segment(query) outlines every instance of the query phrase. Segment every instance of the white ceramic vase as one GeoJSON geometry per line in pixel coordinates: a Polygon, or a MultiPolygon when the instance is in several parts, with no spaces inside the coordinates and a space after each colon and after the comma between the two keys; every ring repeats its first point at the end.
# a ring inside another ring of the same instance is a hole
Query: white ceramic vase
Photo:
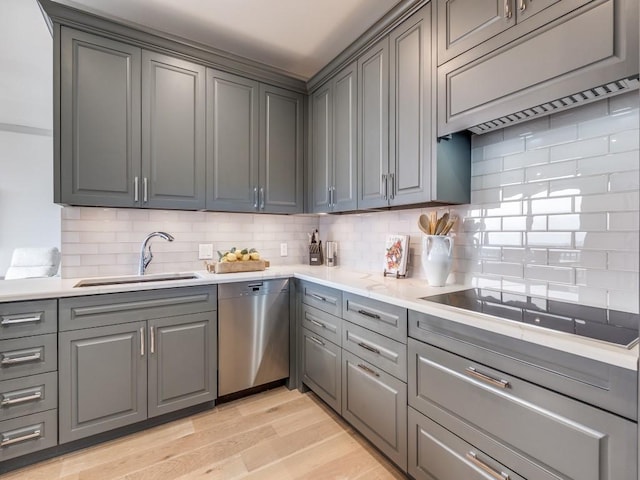
{"type": "Polygon", "coordinates": [[[422,254],[421,259],[423,268],[430,286],[444,286],[452,267],[452,254],[453,240],[450,236],[434,235],[424,235],[422,238],[422,254]]]}

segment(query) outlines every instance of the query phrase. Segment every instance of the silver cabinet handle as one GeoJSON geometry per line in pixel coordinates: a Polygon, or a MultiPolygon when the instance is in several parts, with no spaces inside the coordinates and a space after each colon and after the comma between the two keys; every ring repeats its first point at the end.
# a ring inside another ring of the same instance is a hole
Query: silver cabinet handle
{"type": "Polygon", "coordinates": [[[35,314],[28,314],[31,316],[22,316],[12,315],[2,316],[1,325],[11,325],[27,323],[35,323],[41,321],[43,312],[35,314]]]}
{"type": "Polygon", "coordinates": [[[137,202],[139,201],[139,178],[140,177],[136,176],[134,178],[134,201],[137,202]]]}
{"type": "Polygon", "coordinates": [[[256,209],[258,208],[258,189],[259,188],[255,187],[253,189],[253,200],[254,200],[253,204],[253,208],[256,209]]]}
{"type": "Polygon", "coordinates": [[[382,174],[381,178],[381,182],[383,193],[383,197],[386,201],[388,198],[388,187],[387,176],[386,174],[382,174]]]}
{"type": "Polygon", "coordinates": [[[143,180],[143,203],[147,203],[148,201],[148,181],[147,177],[144,177],[143,180]]]}
{"type": "Polygon", "coordinates": [[[315,343],[321,345],[321,346],[325,346],[325,343],[318,339],[310,336],[311,337],[307,337],[315,343]]]}
{"type": "Polygon", "coordinates": [[[392,201],[395,197],[395,175],[396,174],[393,173],[389,174],[389,180],[391,184],[390,193],[390,198],[392,201]]]}
{"type": "Polygon", "coordinates": [[[334,207],[336,206],[335,196],[335,192],[336,190],[335,186],[332,186],[331,189],[331,206],[334,207]]]}
{"type": "Polygon", "coordinates": [[[369,351],[379,355],[382,352],[376,348],[363,342],[359,342],[357,345],[369,351]]]}
{"type": "Polygon", "coordinates": [[[30,428],[34,430],[30,433],[15,437],[11,438],[7,436],[12,433],[2,434],[2,441],[0,441],[0,447],[3,447],[22,442],[33,439],[38,438],[42,436],[41,424],[30,428]]]}
{"type": "MultiPolygon", "coordinates": [[[[0,406],[8,406],[20,404],[25,403],[36,400],[39,400],[43,398],[42,387],[37,387],[36,391],[29,395],[19,396],[17,395],[13,397],[11,393],[7,394],[2,394],[2,399],[0,402],[0,406]]],[[[21,394],[33,392],[33,388],[32,390],[20,392],[21,394]]]]}
{"type": "Polygon", "coordinates": [[[525,11],[526,9],[526,5],[525,0],[519,0],[519,7],[520,11],[525,11]]]}
{"type": "Polygon", "coordinates": [[[326,298],[316,294],[312,293],[311,292],[310,296],[318,300],[325,302],[327,302],[327,300],[326,298]]]}
{"type": "Polygon", "coordinates": [[[265,192],[264,187],[260,187],[260,205],[259,209],[262,210],[264,210],[265,206],[265,192]]]}
{"type": "Polygon", "coordinates": [[[369,374],[377,377],[381,376],[376,372],[372,369],[363,364],[358,364],[358,367],[369,374]]]}
{"type": "Polygon", "coordinates": [[[313,319],[309,319],[310,322],[315,325],[321,328],[326,328],[325,324],[324,324],[313,319]]]}
{"type": "Polygon", "coordinates": [[[155,351],[155,327],[151,326],[150,329],[150,352],[152,355],[155,351]]]}
{"type": "Polygon", "coordinates": [[[140,330],[140,355],[143,356],[145,355],[145,351],[144,332],[144,327],[141,327],[140,330]]]}
{"type": "Polygon", "coordinates": [[[381,319],[380,315],[366,311],[367,310],[359,309],[361,310],[357,310],[357,313],[377,320],[381,319]]]}
{"type": "Polygon", "coordinates": [[[30,354],[25,354],[26,352],[21,352],[16,355],[18,356],[12,356],[9,354],[4,353],[2,360],[0,363],[2,365],[14,365],[36,361],[40,361],[42,358],[42,351],[38,350],[30,354]]]}
{"type": "Polygon", "coordinates": [[[511,0],[505,0],[505,5],[504,3],[505,11],[505,19],[509,20],[510,19],[512,18],[511,4],[511,0]]]}
{"type": "Polygon", "coordinates": [[[477,454],[471,451],[466,454],[466,458],[479,468],[497,480],[510,480],[510,476],[504,472],[499,472],[495,470],[491,467],[477,458],[477,454]]]}
{"type": "Polygon", "coordinates": [[[478,371],[475,367],[468,367],[465,371],[468,375],[472,376],[499,388],[505,389],[510,388],[510,384],[507,380],[498,379],[478,371]]]}

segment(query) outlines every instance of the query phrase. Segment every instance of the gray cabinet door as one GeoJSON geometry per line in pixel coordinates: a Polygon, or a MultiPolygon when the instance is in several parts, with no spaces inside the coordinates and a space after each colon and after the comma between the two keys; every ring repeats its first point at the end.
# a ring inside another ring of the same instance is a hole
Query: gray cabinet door
{"type": "Polygon", "coordinates": [[[171,317],[149,321],[148,406],[148,416],[152,417],[212,400],[216,397],[217,350],[216,312],[204,313],[171,317]]]}
{"type": "Polygon", "coordinates": [[[342,415],[348,421],[404,471],[407,469],[407,385],[403,382],[345,350],[342,351],[342,415]]]}
{"type": "Polygon", "coordinates": [[[140,84],[141,52],[139,48],[90,34],[61,27],[60,66],[60,144],[59,162],[56,166],[60,180],[60,195],[54,200],[66,204],[129,207],[134,206],[135,182],[140,180],[140,84]]]}
{"type": "Polygon", "coordinates": [[[247,212],[256,210],[258,202],[259,123],[259,83],[245,78],[207,68],[207,130],[206,134],[207,166],[206,208],[214,210],[247,212]]]}
{"type": "Polygon", "coordinates": [[[302,327],[302,381],[333,409],[340,414],[342,401],[341,390],[341,368],[342,348],[328,341],[306,329],[302,327]]]}
{"type": "Polygon", "coordinates": [[[333,180],[333,97],[332,82],[329,81],[310,96],[311,117],[310,140],[311,145],[310,166],[310,183],[312,191],[310,197],[310,208],[313,213],[329,212],[330,208],[330,199],[333,180]]]}
{"type": "Polygon", "coordinates": [[[60,444],[93,435],[137,422],[147,418],[147,368],[146,321],[64,332],[59,333],[59,426],[60,444]]]}
{"type": "Polygon", "coordinates": [[[155,208],[188,209],[203,209],[205,205],[205,67],[157,53],[143,51],[142,58],[142,178],[141,205],[155,208]]]}
{"type": "Polygon", "coordinates": [[[438,65],[439,65],[515,25],[516,19],[514,0],[439,0],[437,6],[438,14],[438,65]]]}
{"type": "Polygon", "coordinates": [[[387,179],[388,175],[389,99],[389,39],[386,37],[373,46],[358,59],[358,167],[359,189],[358,208],[373,208],[388,206],[388,196],[387,179]]]}
{"type": "Polygon", "coordinates": [[[259,174],[259,211],[267,213],[302,213],[303,207],[303,95],[268,85],[260,84],[260,151],[259,174]]]}
{"type": "Polygon", "coordinates": [[[357,76],[357,63],[354,62],[337,74],[332,81],[333,95],[333,174],[331,199],[331,210],[335,212],[354,210],[357,208],[357,76]]]}
{"type": "Polygon", "coordinates": [[[431,26],[431,4],[427,4],[417,13],[405,21],[390,34],[390,121],[389,150],[390,150],[389,195],[391,205],[403,205],[422,202],[431,200],[431,145],[434,110],[432,91],[431,26]]]}
{"type": "MultiPolygon", "coordinates": [[[[516,14],[517,24],[533,16],[547,8],[552,5],[559,2],[561,0],[517,0],[516,9],[516,14]]],[[[592,0],[585,0],[581,3],[586,3],[592,0]]]]}

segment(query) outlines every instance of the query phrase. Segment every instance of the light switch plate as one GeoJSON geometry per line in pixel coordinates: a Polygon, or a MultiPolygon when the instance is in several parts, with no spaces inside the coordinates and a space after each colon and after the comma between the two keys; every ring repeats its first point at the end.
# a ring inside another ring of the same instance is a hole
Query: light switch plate
{"type": "Polygon", "coordinates": [[[213,257],[213,244],[199,244],[199,254],[198,258],[201,260],[212,259],[213,257]]]}
{"type": "Polygon", "coordinates": [[[288,256],[288,247],[287,243],[281,243],[280,246],[280,256],[284,257],[287,256],[288,256]]]}

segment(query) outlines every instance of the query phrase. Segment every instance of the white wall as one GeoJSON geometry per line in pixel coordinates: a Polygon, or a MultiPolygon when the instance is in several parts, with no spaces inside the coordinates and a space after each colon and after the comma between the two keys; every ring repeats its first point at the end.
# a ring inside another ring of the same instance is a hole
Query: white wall
{"type": "Polygon", "coordinates": [[[53,204],[52,85],[52,39],[35,0],[0,0],[0,106],[0,277],[4,275],[14,248],[21,246],[60,246],[60,207],[53,204]]]}

